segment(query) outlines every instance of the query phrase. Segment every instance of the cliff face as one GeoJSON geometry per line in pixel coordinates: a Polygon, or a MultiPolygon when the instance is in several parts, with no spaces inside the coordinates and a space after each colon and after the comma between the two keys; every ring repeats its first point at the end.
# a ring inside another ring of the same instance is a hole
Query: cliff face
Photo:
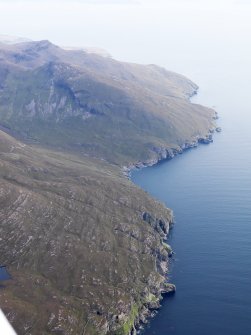
{"type": "Polygon", "coordinates": [[[5,284],[4,290],[0,290],[0,304],[19,334],[129,334],[138,322],[144,322],[149,313],[149,308],[159,307],[160,293],[168,293],[176,288],[166,282],[166,273],[171,249],[165,242],[172,220],[172,212],[140,190],[125,177],[120,169],[122,165],[131,166],[154,163],[161,159],[169,157],[207,136],[209,130],[214,127],[214,111],[189,102],[189,97],[196,91],[197,86],[184,77],[153,65],[146,66],[118,62],[112,59],[86,53],[80,50],[64,50],[46,41],[0,45],[0,126],[14,138],[0,130],[0,264],[7,264],[13,279],[5,284]]]}

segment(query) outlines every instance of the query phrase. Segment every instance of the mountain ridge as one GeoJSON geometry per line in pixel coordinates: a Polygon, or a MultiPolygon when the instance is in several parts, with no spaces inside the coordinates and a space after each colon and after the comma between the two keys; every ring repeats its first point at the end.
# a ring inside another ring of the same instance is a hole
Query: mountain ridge
{"type": "Polygon", "coordinates": [[[144,66],[136,64],[119,62],[115,60],[79,51],[66,51],[46,41],[17,44],[0,48],[0,61],[2,89],[0,93],[0,124],[14,131],[23,135],[23,139],[30,138],[42,144],[85,153],[99,157],[120,165],[126,165],[140,160],[150,158],[155,147],[175,148],[186,142],[190,142],[199,137],[205,137],[209,129],[214,127],[213,122],[214,111],[204,107],[190,103],[189,99],[199,88],[189,80],[182,76],[153,65],[144,66]],[[131,146],[139,146],[134,151],[131,146]]]}

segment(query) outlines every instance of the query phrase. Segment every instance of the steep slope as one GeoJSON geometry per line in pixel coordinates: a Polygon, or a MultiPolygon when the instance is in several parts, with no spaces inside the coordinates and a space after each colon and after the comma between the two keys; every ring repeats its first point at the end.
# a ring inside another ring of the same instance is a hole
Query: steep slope
{"type": "Polygon", "coordinates": [[[0,237],[0,264],[7,264],[13,278],[0,293],[1,306],[20,335],[25,334],[84,334],[105,333],[127,333],[133,325],[136,316],[143,306],[148,307],[149,297],[158,297],[163,288],[165,280],[163,276],[168,254],[162,242],[163,237],[168,231],[172,216],[171,212],[155,201],[122,176],[116,168],[96,161],[26,146],[0,131],[0,237]],[[150,221],[144,213],[151,213],[150,221]],[[135,316],[128,320],[133,310],[135,316]]]}
{"type": "Polygon", "coordinates": [[[213,127],[212,119],[215,111],[190,103],[188,97],[196,92],[197,86],[182,76],[153,65],[146,66],[119,62],[115,60],[87,53],[80,50],[64,50],[46,41],[9,45],[1,45],[0,50],[0,123],[26,138],[47,145],[89,154],[122,165],[127,165],[132,162],[145,161],[156,156],[156,148],[173,148],[177,149],[185,143],[195,141],[207,135],[209,128],[213,127]]]}

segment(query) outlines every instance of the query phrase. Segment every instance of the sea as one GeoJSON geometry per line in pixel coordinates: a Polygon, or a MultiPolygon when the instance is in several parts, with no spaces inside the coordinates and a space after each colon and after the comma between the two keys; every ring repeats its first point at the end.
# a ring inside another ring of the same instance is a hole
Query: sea
{"type": "MultiPolygon", "coordinates": [[[[251,329],[251,58],[249,45],[251,30],[246,20],[247,13],[251,14],[250,7],[238,7],[239,11],[231,16],[237,15],[241,29],[236,28],[238,32],[242,31],[242,35],[233,33],[224,44],[221,31],[214,35],[215,41],[210,45],[216,47],[200,54],[202,58],[198,57],[198,46],[195,41],[191,42],[194,47],[194,58],[190,46],[188,56],[190,61],[181,65],[179,57],[176,63],[174,59],[169,62],[196,82],[200,87],[198,94],[190,102],[214,108],[219,114],[218,126],[222,127],[222,132],[213,134],[213,143],[206,145],[202,144],[195,148],[187,151],[171,160],[132,172],[132,181],[175,212],[175,224],[169,236],[169,242],[175,253],[170,263],[168,275],[169,281],[176,285],[177,291],[175,295],[164,299],[161,307],[157,314],[144,329],[143,335],[251,335],[251,329]]],[[[226,29],[223,17],[222,30],[226,29]]],[[[167,62],[165,66],[170,69],[167,62]]]]}

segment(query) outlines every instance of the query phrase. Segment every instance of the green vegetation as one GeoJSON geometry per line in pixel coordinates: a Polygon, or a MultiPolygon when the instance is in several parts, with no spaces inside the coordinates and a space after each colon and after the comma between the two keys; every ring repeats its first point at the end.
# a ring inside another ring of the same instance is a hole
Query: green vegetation
{"type": "Polygon", "coordinates": [[[154,295],[155,294],[149,293],[147,297],[145,299],[144,303],[154,302],[158,302],[158,298],[154,295]]]}
{"type": "Polygon", "coordinates": [[[137,318],[139,313],[139,309],[136,303],[132,307],[128,318],[121,328],[117,330],[114,334],[119,335],[126,335],[130,334],[130,333],[133,328],[135,323],[135,319],[137,318]]]}
{"type": "Polygon", "coordinates": [[[166,251],[170,254],[172,251],[172,249],[170,245],[164,242],[162,242],[162,244],[166,251]]]}

